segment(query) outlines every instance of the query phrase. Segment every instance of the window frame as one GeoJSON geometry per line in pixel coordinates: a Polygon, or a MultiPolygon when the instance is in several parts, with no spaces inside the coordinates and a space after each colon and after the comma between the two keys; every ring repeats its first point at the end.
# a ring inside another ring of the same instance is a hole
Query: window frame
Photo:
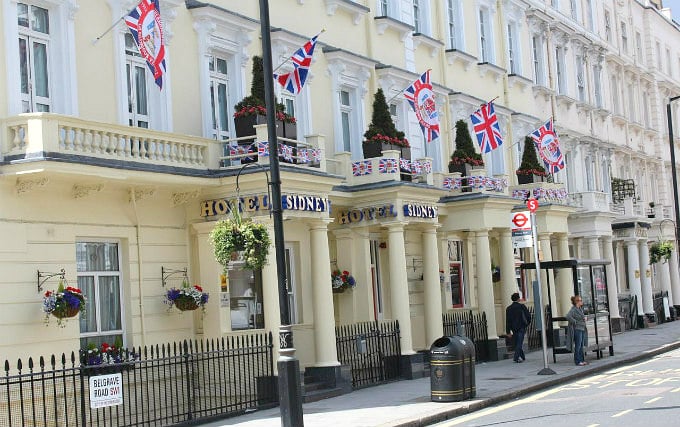
{"type": "MultiPolygon", "coordinates": [[[[83,340],[87,340],[90,338],[97,338],[105,336],[120,335],[124,346],[127,346],[125,299],[125,294],[124,290],[125,284],[125,277],[122,270],[123,260],[123,251],[122,240],[116,239],[77,238],[76,245],[81,244],[99,243],[100,244],[114,244],[117,246],[118,260],[118,269],[109,271],[80,271],[76,266],[76,281],[81,277],[95,277],[93,287],[95,292],[95,296],[89,296],[83,293],[87,300],[87,309],[91,310],[92,304],[95,304],[95,314],[96,332],[79,332],[79,337],[81,341],[81,348],[83,340]],[[102,331],[101,318],[101,310],[99,294],[99,276],[117,276],[119,285],[120,317],[121,329],[105,331],[102,331]]],[[[76,248],[75,258],[77,267],[78,264],[78,252],[76,248]]]]}
{"type": "Polygon", "coordinates": [[[447,0],[447,28],[448,36],[447,40],[448,44],[447,49],[451,49],[465,51],[465,40],[464,21],[462,18],[462,9],[461,0],[447,0]]]}
{"type": "Polygon", "coordinates": [[[225,140],[230,138],[233,125],[233,121],[231,111],[235,102],[230,96],[229,83],[229,61],[216,54],[212,54],[207,59],[209,62],[210,84],[209,88],[211,96],[212,138],[218,140],[225,140]],[[226,130],[223,127],[219,101],[220,95],[220,85],[225,86],[226,98],[225,102],[226,112],[226,130]],[[221,73],[217,68],[218,61],[224,61],[225,65],[226,73],[221,73]]]}

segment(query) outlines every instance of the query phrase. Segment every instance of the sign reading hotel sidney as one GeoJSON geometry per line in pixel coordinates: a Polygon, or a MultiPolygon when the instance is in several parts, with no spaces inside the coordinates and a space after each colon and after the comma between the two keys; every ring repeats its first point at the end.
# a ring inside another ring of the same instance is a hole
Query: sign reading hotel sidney
{"type": "Polygon", "coordinates": [[[342,225],[364,221],[386,218],[396,217],[397,213],[393,204],[370,207],[341,211],[338,217],[340,225],[342,225]]]}
{"type": "MultiPolygon", "coordinates": [[[[282,210],[291,210],[315,212],[329,212],[330,208],[330,202],[328,198],[313,196],[284,194],[282,197],[282,210]]],[[[215,199],[201,202],[201,216],[205,217],[219,215],[225,215],[229,213],[231,207],[236,203],[236,199],[215,199]]],[[[240,209],[245,212],[255,212],[270,209],[270,203],[268,195],[254,195],[239,198],[240,209]]]]}

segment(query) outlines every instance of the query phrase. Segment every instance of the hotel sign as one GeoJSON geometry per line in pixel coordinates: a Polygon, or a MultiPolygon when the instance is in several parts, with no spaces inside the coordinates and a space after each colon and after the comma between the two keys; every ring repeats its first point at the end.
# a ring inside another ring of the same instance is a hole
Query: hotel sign
{"type": "MultiPolygon", "coordinates": [[[[283,194],[281,206],[283,210],[291,210],[313,212],[330,212],[330,199],[316,196],[303,195],[283,194]]],[[[200,216],[205,217],[220,215],[225,215],[229,213],[232,206],[236,205],[237,199],[224,199],[202,201],[200,207],[200,216]]],[[[257,212],[261,210],[267,210],[271,208],[271,204],[268,195],[254,195],[239,198],[239,207],[242,212],[257,212]]]]}
{"type": "Polygon", "coordinates": [[[405,204],[403,207],[403,212],[405,217],[426,218],[438,218],[438,207],[434,206],[427,205],[411,204],[405,204]]]}
{"type": "Polygon", "coordinates": [[[341,211],[338,218],[339,220],[339,224],[343,225],[365,221],[385,218],[396,217],[397,215],[394,205],[390,204],[386,205],[370,207],[341,211]]]}

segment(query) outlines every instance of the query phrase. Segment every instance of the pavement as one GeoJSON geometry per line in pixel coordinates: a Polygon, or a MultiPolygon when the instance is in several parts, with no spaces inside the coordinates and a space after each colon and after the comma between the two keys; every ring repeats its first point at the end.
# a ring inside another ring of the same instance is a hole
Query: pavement
{"type": "MultiPolygon", "coordinates": [[[[586,356],[587,366],[574,366],[572,354],[557,354],[557,363],[552,363],[552,351],[548,348],[548,367],[555,371],[555,375],[537,375],[544,366],[542,349],[528,353],[525,363],[515,363],[510,359],[495,362],[477,363],[475,372],[477,392],[475,398],[459,402],[440,403],[431,401],[429,377],[413,380],[404,380],[358,390],[351,393],[303,405],[304,427],[416,427],[429,425],[555,386],[573,381],[621,366],[648,359],[680,347],[680,321],[673,321],[649,328],[613,335],[614,355],[610,357],[608,351],[603,351],[603,358],[597,360],[594,352],[586,356]]],[[[279,407],[257,411],[240,416],[202,425],[212,427],[230,426],[253,427],[272,427],[281,426],[279,407]]]]}

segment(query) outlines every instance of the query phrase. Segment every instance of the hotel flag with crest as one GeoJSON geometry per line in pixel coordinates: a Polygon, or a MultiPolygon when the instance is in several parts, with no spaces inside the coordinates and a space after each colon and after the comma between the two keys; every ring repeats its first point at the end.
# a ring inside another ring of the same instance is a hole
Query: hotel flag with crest
{"type": "Polygon", "coordinates": [[[163,79],[163,74],[166,73],[165,52],[165,44],[159,7],[160,0],[141,0],[139,4],[125,17],[125,22],[130,30],[137,45],[141,56],[145,59],[153,75],[156,84],[162,89],[163,79]]]}
{"type": "Polygon", "coordinates": [[[531,136],[536,146],[537,152],[543,161],[548,172],[552,174],[557,172],[565,167],[564,157],[560,150],[558,137],[554,129],[553,118],[551,117],[545,124],[531,133],[531,136]]]}
{"type": "Polygon", "coordinates": [[[502,145],[503,142],[498,121],[492,101],[482,105],[482,106],[470,116],[473,125],[473,129],[476,135],[482,153],[488,153],[502,145]]]}
{"type": "Polygon", "coordinates": [[[293,54],[294,55],[290,58],[293,63],[294,68],[291,72],[279,75],[274,73],[274,78],[281,86],[292,94],[297,95],[302,89],[306,81],[311,63],[317,39],[321,33],[319,33],[313,37],[293,54]]]}
{"type": "Polygon", "coordinates": [[[426,142],[431,142],[439,136],[440,130],[440,125],[438,113],[436,107],[433,89],[430,79],[430,70],[427,70],[412,84],[404,90],[404,95],[413,109],[416,115],[424,135],[426,142]]]}

